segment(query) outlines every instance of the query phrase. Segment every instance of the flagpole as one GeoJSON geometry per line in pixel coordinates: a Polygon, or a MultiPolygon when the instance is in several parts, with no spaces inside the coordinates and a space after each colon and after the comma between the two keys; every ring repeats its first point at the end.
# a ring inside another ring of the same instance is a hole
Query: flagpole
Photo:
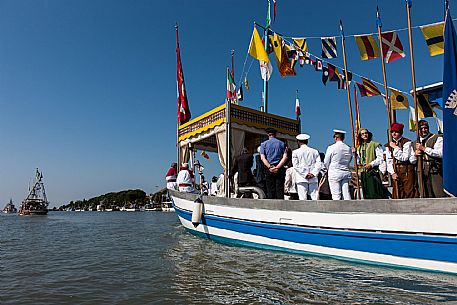
{"type": "MultiPolygon", "coordinates": [[[[230,199],[230,177],[229,179],[230,173],[230,139],[231,135],[230,128],[231,128],[230,123],[231,101],[227,96],[226,101],[226,149],[225,170],[225,196],[230,199]]],[[[229,69],[227,66],[227,76],[229,73],[229,69]]]]}
{"type": "MultiPolygon", "coordinates": [[[[413,94],[415,112],[416,130],[416,135],[417,143],[420,143],[419,127],[418,120],[418,107],[416,87],[414,60],[413,46],[412,37],[412,33],[411,20],[410,9],[412,4],[412,0],[406,0],[406,5],[408,24],[409,43],[410,49],[411,74],[412,78],[413,94]]],[[[419,184],[420,198],[424,198],[424,192],[423,169],[423,160],[422,155],[418,155],[417,158],[418,163],[417,164],[419,171],[419,184]]],[[[412,148],[415,150],[415,147],[412,148]]]]}
{"type": "MultiPolygon", "coordinates": [[[[300,135],[301,131],[301,123],[300,116],[297,112],[297,105],[296,108],[296,120],[297,120],[299,125],[298,132],[300,135]]],[[[296,91],[296,102],[298,99],[298,88],[296,91]]],[[[301,109],[300,110],[301,112],[301,109]]]]}
{"type": "MultiPolygon", "coordinates": [[[[352,109],[351,96],[349,85],[347,64],[345,46],[345,38],[343,28],[342,20],[340,20],[340,26],[342,46],[345,75],[346,90],[347,94],[349,112],[350,122],[351,127],[352,145],[355,149],[355,147],[354,126],[352,109]]],[[[357,157],[357,152],[354,148],[354,162],[357,179],[356,180],[356,184],[358,192],[358,198],[359,200],[361,198],[359,181],[358,166],[357,157]]]]}
{"type": "MultiPolygon", "coordinates": [[[[179,116],[177,117],[176,130],[176,144],[177,150],[176,154],[177,160],[177,167],[178,169],[181,167],[180,156],[179,136],[179,116]]],[[[179,38],[178,31],[179,26],[177,21],[175,26],[176,34],[176,51],[178,51],[179,45],[179,38]]],[[[176,89],[179,90],[179,88],[176,89]]],[[[179,99],[179,94],[178,97],[179,99]]],[[[178,110],[179,112],[179,109],[178,110]]]]}
{"type": "MultiPolygon", "coordinates": [[[[383,43],[382,40],[381,29],[382,25],[378,5],[377,7],[377,22],[376,20],[377,25],[378,37],[380,44],[381,52],[381,58],[383,78],[384,84],[385,96],[386,108],[387,106],[388,124],[387,132],[388,138],[388,144],[392,143],[392,135],[390,131],[391,126],[393,122],[396,122],[396,115],[392,108],[391,101],[389,97],[385,65],[385,59],[384,54],[382,48],[383,43]]],[[[398,198],[399,196],[398,181],[392,179],[395,186],[394,189],[395,193],[395,197],[398,198]]],[[[396,160],[393,156],[393,153],[389,145],[388,148],[391,151],[393,163],[393,168],[396,169],[396,160]]]]}
{"type": "MultiPolygon", "coordinates": [[[[359,110],[359,106],[357,92],[356,86],[354,85],[354,94],[355,112],[356,112],[355,117],[356,122],[355,127],[355,132],[356,136],[357,136],[361,127],[360,114],[359,110]]],[[[356,145],[360,144],[359,143],[358,144],[356,140],[356,145]]]]}
{"type": "MultiPolygon", "coordinates": [[[[271,16],[270,9],[271,5],[270,4],[270,0],[268,0],[268,6],[266,22],[266,26],[264,30],[264,36],[265,50],[268,55],[268,34],[270,27],[271,16]]],[[[268,82],[267,78],[264,79],[263,98],[263,111],[267,113],[268,111],[268,82]]]]}
{"type": "MultiPolygon", "coordinates": [[[[382,69],[384,85],[385,95],[385,100],[387,109],[388,117],[388,125],[390,129],[391,124],[396,121],[396,116],[392,108],[391,102],[389,97],[385,65],[385,59],[384,54],[382,50],[382,44],[383,46],[382,40],[381,29],[382,25],[378,6],[377,7],[377,22],[376,20],[377,25],[378,39],[380,43],[381,51],[381,57],[382,69]]],[[[389,142],[391,142],[391,136],[389,136],[389,142]]]]}

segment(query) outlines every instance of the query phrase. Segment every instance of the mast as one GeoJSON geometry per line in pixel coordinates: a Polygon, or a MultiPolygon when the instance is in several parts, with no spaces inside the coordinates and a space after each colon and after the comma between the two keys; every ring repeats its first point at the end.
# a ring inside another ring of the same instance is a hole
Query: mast
{"type": "MultiPolygon", "coordinates": [[[[393,122],[396,122],[396,116],[395,111],[392,110],[391,99],[390,101],[387,82],[384,53],[383,54],[382,45],[383,45],[381,31],[382,24],[381,20],[378,5],[377,7],[377,21],[376,19],[377,26],[378,38],[380,43],[381,51],[381,60],[383,77],[385,94],[385,99],[387,110],[388,124],[387,133],[388,139],[388,143],[392,142],[392,135],[390,131],[390,128],[393,122]]],[[[395,195],[397,199],[399,195],[398,181],[392,179],[395,186],[394,191],[395,189],[395,195]]],[[[396,167],[396,160],[393,156],[393,153],[389,145],[388,148],[391,151],[394,170],[396,167]]]]}
{"type": "MultiPolygon", "coordinates": [[[[271,5],[270,4],[270,0],[268,0],[268,7],[266,21],[266,25],[264,31],[264,36],[265,50],[268,55],[268,34],[270,27],[271,16],[270,9],[271,5]]],[[[268,111],[268,81],[265,77],[264,83],[263,94],[263,111],[267,113],[268,111]]]]}
{"type": "MultiPolygon", "coordinates": [[[[345,38],[343,28],[342,20],[340,20],[340,26],[342,46],[344,66],[345,72],[345,81],[347,96],[349,112],[350,121],[351,129],[352,143],[352,147],[355,147],[355,143],[354,128],[352,108],[350,88],[349,86],[348,73],[346,56],[345,45],[345,38]]],[[[357,177],[356,182],[356,184],[358,192],[358,199],[362,198],[361,197],[360,194],[360,190],[358,170],[357,153],[355,149],[354,151],[354,164],[357,177]]]]}
{"type": "MultiPolygon", "coordinates": [[[[229,179],[230,173],[230,157],[231,133],[230,131],[231,127],[230,123],[231,101],[227,96],[226,101],[226,148],[225,169],[225,196],[230,199],[230,177],[229,179]]],[[[227,77],[229,73],[229,68],[227,66],[227,77]]]]}
{"type": "MultiPolygon", "coordinates": [[[[180,158],[181,158],[180,154],[179,137],[179,116],[177,116],[176,127],[176,146],[177,152],[176,150],[177,169],[179,170],[181,166],[181,162],[180,158]]],[[[175,26],[176,34],[176,47],[177,57],[178,59],[179,46],[178,27],[179,29],[178,23],[177,21],[175,26]]],[[[179,100],[179,95],[178,80],[177,83],[177,97],[179,100]]]]}
{"type": "MultiPolygon", "coordinates": [[[[411,56],[410,55],[411,68],[411,72],[413,92],[414,106],[415,110],[416,132],[416,137],[417,143],[420,143],[419,127],[418,120],[418,107],[416,87],[414,61],[413,44],[412,37],[411,16],[410,11],[412,4],[412,0],[407,0],[406,5],[408,24],[409,43],[411,56]]],[[[419,181],[419,185],[420,197],[424,199],[424,192],[423,169],[423,159],[422,155],[418,155],[417,158],[418,163],[419,175],[418,179],[419,181]]],[[[413,147],[414,151],[416,149],[413,147]]]]}

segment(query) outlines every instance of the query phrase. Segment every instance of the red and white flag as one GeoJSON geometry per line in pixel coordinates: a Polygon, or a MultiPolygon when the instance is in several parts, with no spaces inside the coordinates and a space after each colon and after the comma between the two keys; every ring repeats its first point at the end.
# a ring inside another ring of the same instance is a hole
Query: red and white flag
{"type": "Polygon", "coordinates": [[[299,99],[297,94],[296,100],[296,104],[295,108],[297,109],[295,109],[297,118],[301,115],[300,104],[299,99]]]}
{"type": "Polygon", "coordinates": [[[189,108],[185,86],[184,78],[181,60],[180,53],[178,38],[178,28],[176,28],[176,42],[177,64],[177,107],[178,109],[177,114],[178,124],[180,125],[189,121],[191,117],[191,113],[189,108]]]}
{"type": "Polygon", "coordinates": [[[382,43],[382,50],[385,60],[386,64],[397,59],[405,57],[405,55],[402,44],[399,38],[398,37],[396,32],[383,32],[385,33],[381,33],[382,43]]]}
{"type": "Polygon", "coordinates": [[[237,100],[237,95],[236,86],[233,79],[232,74],[229,69],[228,67],[227,69],[227,99],[232,102],[237,100]]]}

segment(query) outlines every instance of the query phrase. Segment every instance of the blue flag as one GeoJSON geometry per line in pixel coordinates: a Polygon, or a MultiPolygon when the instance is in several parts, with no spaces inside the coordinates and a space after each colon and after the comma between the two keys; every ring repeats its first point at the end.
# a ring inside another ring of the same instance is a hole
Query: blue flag
{"type": "Polygon", "coordinates": [[[443,179],[444,189],[452,195],[457,196],[457,108],[457,38],[452,19],[448,10],[446,19],[444,37],[444,62],[443,85],[443,101],[444,105],[443,110],[443,179]]]}

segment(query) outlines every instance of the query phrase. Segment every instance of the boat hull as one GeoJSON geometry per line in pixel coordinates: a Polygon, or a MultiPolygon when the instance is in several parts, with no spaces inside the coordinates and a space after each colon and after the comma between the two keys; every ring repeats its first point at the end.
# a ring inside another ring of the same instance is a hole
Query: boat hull
{"type": "Polygon", "coordinates": [[[172,194],[175,209],[183,226],[192,233],[222,242],[259,248],[278,250],[296,253],[328,256],[340,259],[392,266],[452,273],[457,274],[457,215],[455,199],[432,201],[423,199],[411,201],[392,201],[388,200],[359,202],[355,201],[325,202],[299,201],[232,199],[212,197],[203,197],[204,211],[199,225],[195,228],[192,222],[192,213],[196,196],[174,192],[172,194]]]}
{"type": "Polygon", "coordinates": [[[48,210],[47,209],[45,210],[21,210],[19,213],[19,215],[27,216],[28,215],[32,215],[30,216],[37,215],[46,215],[48,214],[48,210]]]}

